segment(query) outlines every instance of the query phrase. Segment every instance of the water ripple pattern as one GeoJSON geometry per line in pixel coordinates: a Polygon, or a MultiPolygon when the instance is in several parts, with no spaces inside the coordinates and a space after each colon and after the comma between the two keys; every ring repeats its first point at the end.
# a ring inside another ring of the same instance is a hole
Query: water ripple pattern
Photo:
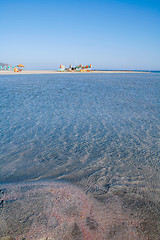
{"type": "Polygon", "coordinates": [[[85,191],[90,193],[97,198],[102,199],[110,195],[117,194],[125,199],[144,199],[155,204],[159,204],[160,198],[160,177],[159,146],[160,92],[160,74],[156,73],[140,74],[105,74],[65,74],[41,75],[0,76],[1,141],[0,158],[0,183],[18,182],[36,180],[40,179],[65,180],[82,187],[85,191]]]}

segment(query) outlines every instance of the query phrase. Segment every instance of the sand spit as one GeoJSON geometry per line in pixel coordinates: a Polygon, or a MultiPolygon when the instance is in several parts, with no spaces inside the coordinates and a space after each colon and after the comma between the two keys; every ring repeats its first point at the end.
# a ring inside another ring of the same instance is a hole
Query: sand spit
{"type": "Polygon", "coordinates": [[[70,72],[64,71],[66,72],[60,72],[56,70],[24,70],[19,72],[7,71],[0,71],[0,75],[16,75],[33,74],[71,74],[75,73],[74,74],[95,73],[148,73],[150,72],[144,71],[97,71],[81,72],[75,72],[77,71],[70,72]]]}
{"type": "Polygon", "coordinates": [[[35,183],[12,185],[5,185],[1,186],[1,190],[3,197],[1,195],[1,202],[3,198],[3,203],[0,208],[0,239],[31,240],[29,239],[38,240],[63,240],[94,240],[98,239],[105,240],[148,240],[147,236],[143,234],[143,230],[141,226],[141,220],[127,210],[123,211],[121,199],[115,198],[109,199],[105,202],[100,202],[84,192],[79,188],[67,183],[49,182],[41,182],[39,183],[35,183]]]}

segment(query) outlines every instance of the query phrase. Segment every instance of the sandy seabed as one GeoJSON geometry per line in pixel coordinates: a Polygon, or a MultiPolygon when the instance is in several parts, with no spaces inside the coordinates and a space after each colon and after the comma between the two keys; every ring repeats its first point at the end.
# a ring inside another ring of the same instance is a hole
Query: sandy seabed
{"type": "Polygon", "coordinates": [[[147,240],[148,238],[142,234],[141,224],[141,220],[132,215],[131,213],[122,209],[122,201],[116,197],[109,198],[104,202],[96,201],[90,194],[86,194],[79,188],[73,185],[67,183],[55,182],[41,182],[39,183],[32,183],[12,185],[5,185],[1,186],[1,202],[3,201],[0,210],[0,239],[35,240],[86,240],[107,240],[111,239],[120,240],[147,240]]]}
{"type": "MultiPolygon", "coordinates": [[[[129,109],[135,109],[132,114],[136,113],[136,118],[131,115],[128,122],[134,127],[129,129],[132,137],[131,140],[120,135],[128,125],[124,123],[115,129],[118,133],[115,138],[118,136],[119,142],[111,142],[108,148],[107,157],[108,165],[104,165],[103,158],[94,162],[85,169],[89,177],[87,181],[85,179],[81,184],[84,190],[72,184],[61,182],[42,182],[23,184],[0,185],[0,240],[48,240],[84,240],[133,240],[158,240],[160,229],[158,223],[160,219],[159,211],[156,207],[159,203],[154,206],[154,201],[159,202],[158,193],[158,171],[154,174],[154,169],[149,166],[158,166],[158,158],[156,158],[155,146],[156,128],[152,126],[158,126],[158,119],[155,111],[153,116],[144,111],[144,107],[138,109],[139,99],[137,96],[137,105],[131,104],[129,109]],[[111,154],[117,145],[125,143],[125,139],[130,143],[123,148],[117,148],[117,155],[111,154]],[[100,200],[94,199],[95,192],[98,196],[106,190],[105,198],[100,200]],[[145,112],[145,123],[141,117],[141,113],[145,112]],[[147,131],[147,135],[141,135],[146,127],[147,131]],[[138,138],[138,144],[129,145],[134,140],[133,144],[138,138]],[[130,157],[130,166],[128,162],[128,154],[130,157]],[[134,173],[133,165],[137,169],[134,173]],[[139,151],[145,149],[146,153],[139,151]],[[138,146],[136,151],[134,146],[138,146]],[[111,169],[115,165],[114,171],[111,169]],[[144,191],[144,195],[139,193],[144,191]],[[147,161],[142,160],[146,157],[147,161]],[[146,136],[144,141],[141,140],[146,136]],[[138,125],[136,121],[140,121],[138,125]]],[[[23,159],[26,167],[30,158],[33,163],[32,155],[36,154],[37,162],[41,169],[40,163],[43,157],[50,156],[41,145],[45,142],[35,144],[35,149],[31,146],[24,148],[27,144],[26,137],[14,134],[15,141],[17,144],[17,137],[24,145],[20,150],[18,144],[14,151],[14,159],[5,156],[3,172],[4,176],[7,171],[11,175],[14,168],[23,175],[19,168],[19,162],[23,159]],[[26,154],[26,158],[17,157],[25,152],[31,155],[26,154]],[[39,155],[41,146],[42,148],[42,154],[40,158],[39,155]],[[13,165],[8,163],[13,160],[13,165]]],[[[46,90],[43,83],[40,86],[39,98],[36,98],[35,104],[30,110],[35,118],[43,117],[41,121],[47,123],[42,134],[52,126],[53,122],[47,122],[46,111],[40,111],[40,115],[33,109],[42,101],[48,103],[46,96],[46,90]]],[[[24,97],[19,97],[20,94],[26,98],[26,103],[32,104],[32,94],[27,98],[25,92],[30,93],[38,94],[30,89],[30,84],[23,92],[21,88],[17,90],[17,84],[11,84],[14,86],[13,97],[8,99],[13,105],[10,105],[13,110],[8,110],[13,113],[14,99],[16,90],[19,99],[15,106],[19,106],[24,97]]],[[[114,132],[112,128],[107,129],[108,122],[100,128],[96,120],[96,127],[93,128],[92,137],[95,137],[95,130],[97,135],[95,139],[101,138],[97,144],[101,145],[106,136],[113,137],[114,132]],[[102,132],[106,133],[106,135],[98,135],[102,132]]],[[[24,111],[20,111],[14,122],[8,126],[8,122],[4,115],[6,130],[4,135],[11,131],[21,123],[17,119],[23,118],[24,111]]],[[[71,125],[69,119],[67,128],[64,135],[58,135],[56,140],[61,148],[65,142],[59,138],[70,133],[71,125]]],[[[77,173],[65,175],[65,179],[80,179],[86,172],[80,171],[78,176],[77,173]]],[[[146,97],[148,103],[149,101],[147,89],[152,88],[150,84],[145,86],[141,85],[142,101],[144,98],[143,92],[146,91],[146,97]]],[[[68,99],[74,101],[78,92],[71,90],[67,92],[68,99]]],[[[84,118],[91,115],[94,111],[98,112],[99,108],[91,108],[93,111],[85,112],[80,112],[84,118]]],[[[73,125],[76,129],[72,136],[78,132],[77,130],[79,126],[85,126],[78,120],[73,125]]],[[[45,146],[49,146],[52,135],[46,135],[45,146]]],[[[31,127],[28,133],[29,143],[32,139],[34,132],[31,127]]],[[[123,100],[121,104],[126,103],[129,95],[124,96],[122,91],[123,100]]],[[[87,99],[89,91],[83,95],[79,94],[81,98],[87,99]]],[[[112,115],[121,117],[121,115],[114,115],[115,108],[110,108],[112,115]]],[[[4,89],[8,83],[2,75],[1,79],[4,79],[4,89]]],[[[25,124],[27,129],[23,128],[23,134],[25,134],[29,125],[25,124]]],[[[8,113],[7,110],[7,105],[4,105],[4,113],[8,113]]],[[[87,103],[82,109],[89,109],[87,103]]],[[[29,168],[27,167],[22,170],[27,173],[29,168]]],[[[24,72],[16,73],[11,73],[17,76],[24,72]]],[[[52,87],[49,93],[55,93],[52,87]]],[[[136,102],[136,95],[133,99],[132,103],[136,102]]],[[[7,95],[4,90],[4,101],[7,95]]],[[[20,83],[21,78],[18,77],[18,84],[20,83]]],[[[106,83],[101,83],[104,89],[106,83]]],[[[54,94],[51,94],[49,99],[53,98],[54,94]]],[[[111,99],[114,107],[117,105],[111,99]]],[[[115,78],[114,74],[109,83],[115,78]]],[[[108,111],[104,111],[105,114],[101,113],[103,117],[108,111]]],[[[60,94],[60,100],[64,95],[60,94]]],[[[24,117],[28,117],[28,111],[24,117]]],[[[111,119],[110,115],[107,115],[109,120],[111,119]]],[[[88,134],[90,134],[90,128],[88,128],[88,134]]],[[[87,146],[84,152],[88,152],[87,146]]],[[[36,165],[35,172],[39,168],[36,165]]],[[[55,94],[54,101],[58,96],[55,94]]],[[[81,144],[79,150],[83,149],[81,144]]],[[[95,79],[99,76],[95,74],[95,79]]],[[[125,81],[123,86],[127,86],[125,81]]],[[[69,142],[68,147],[72,147],[69,142]]],[[[88,158],[84,159],[87,163],[88,158]]],[[[41,78],[45,78],[42,74],[41,78]]],[[[10,84],[8,89],[10,92],[10,84]]],[[[97,115],[93,116],[97,119],[97,115]]],[[[121,97],[121,91],[119,93],[121,97]]]]}

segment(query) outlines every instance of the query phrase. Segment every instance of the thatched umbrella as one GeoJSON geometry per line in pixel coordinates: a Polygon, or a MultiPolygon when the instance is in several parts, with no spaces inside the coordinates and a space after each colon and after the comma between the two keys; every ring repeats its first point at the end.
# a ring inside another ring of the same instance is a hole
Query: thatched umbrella
{"type": "Polygon", "coordinates": [[[18,67],[24,67],[24,65],[20,64],[18,65],[16,66],[18,67]]]}
{"type": "Polygon", "coordinates": [[[24,67],[24,65],[20,64],[16,66],[19,68],[19,71],[22,71],[22,67],[24,67]]]}

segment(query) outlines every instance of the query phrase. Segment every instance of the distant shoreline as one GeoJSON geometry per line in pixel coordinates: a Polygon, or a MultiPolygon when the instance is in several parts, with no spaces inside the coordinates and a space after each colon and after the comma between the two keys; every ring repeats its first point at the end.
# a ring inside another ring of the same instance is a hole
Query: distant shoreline
{"type": "Polygon", "coordinates": [[[75,72],[77,71],[70,72],[64,71],[66,72],[60,72],[56,70],[23,70],[19,72],[7,71],[0,71],[0,75],[17,75],[34,74],[61,74],[65,73],[66,74],[73,74],[73,73],[77,74],[82,73],[80,74],[88,73],[86,74],[91,73],[151,73],[148,71],[136,71],[118,70],[117,71],[115,70],[108,71],[104,70],[95,70],[87,72],[75,72]]]}

